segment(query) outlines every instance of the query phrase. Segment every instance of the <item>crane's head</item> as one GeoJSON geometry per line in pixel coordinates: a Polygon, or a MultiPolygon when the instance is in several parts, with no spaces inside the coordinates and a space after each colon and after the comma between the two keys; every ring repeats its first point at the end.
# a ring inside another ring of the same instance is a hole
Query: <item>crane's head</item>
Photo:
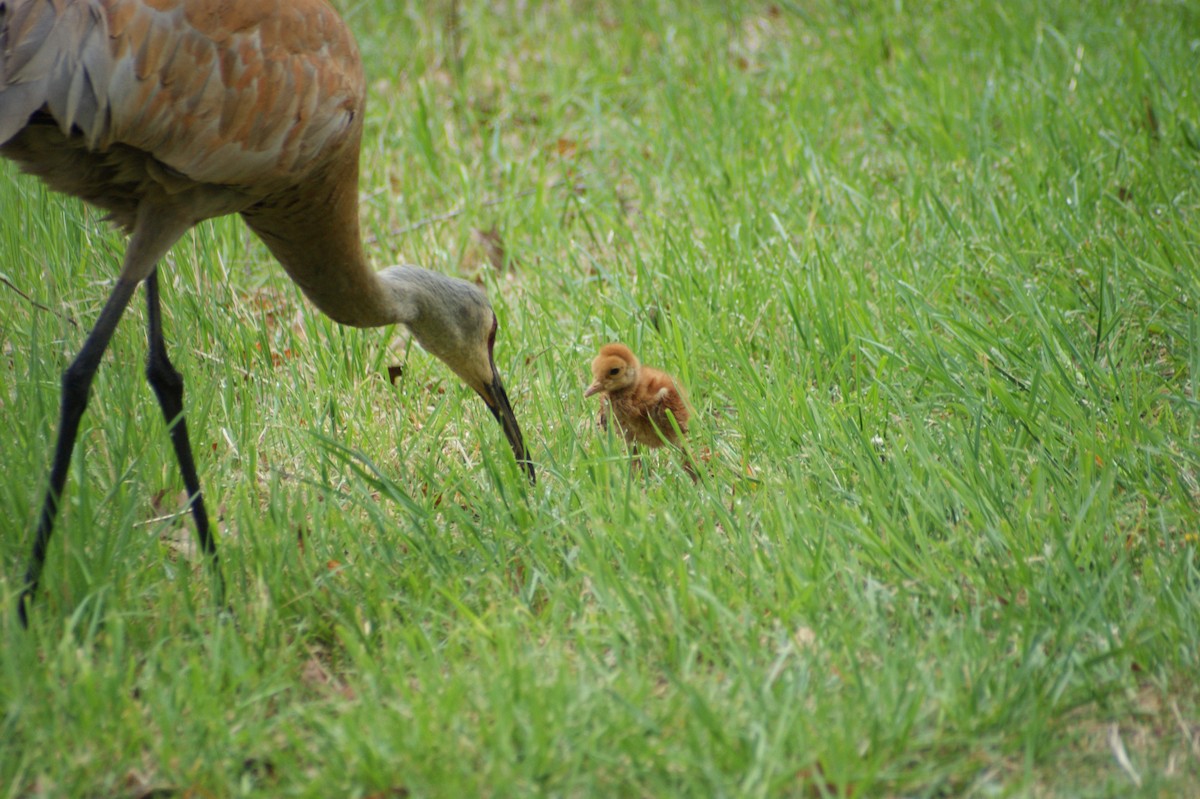
{"type": "Polygon", "coordinates": [[[611,343],[603,346],[591,365],[594,381],[584,392],[585,397],[601,392],[611,393],[621,391],[635,385],[639,377],[640,363],[627,346],[619,343],[611,343]]]}
{"type": "Polygon", "coordinates": [[[498,322],[484,291],[474,284],[416,267],[403,266],[386,268],[379,275],[392,291],[398,320],[407,326],[421,347],[444,362],[471,388],[481,397],[503,429],[519,465],[526,471],[531,482],[536,481],[533,464],[528,455],[522,434],[494,362],[493,354],[498,322]]]}

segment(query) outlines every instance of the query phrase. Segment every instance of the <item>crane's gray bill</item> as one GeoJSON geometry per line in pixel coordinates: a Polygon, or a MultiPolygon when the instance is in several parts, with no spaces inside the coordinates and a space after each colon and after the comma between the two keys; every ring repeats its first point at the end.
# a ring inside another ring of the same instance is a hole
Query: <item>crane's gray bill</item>
{"type": "Polygon", "coordinates": [[[512,448],[518,464],[525,470],[531,483],[537,484],[533,462],[529,459],[521,431],[501,380],[492,364],[493,379],[491,383],[485,385],[483,390],[479,392],[492,414],[500,424],[512,448]]]}

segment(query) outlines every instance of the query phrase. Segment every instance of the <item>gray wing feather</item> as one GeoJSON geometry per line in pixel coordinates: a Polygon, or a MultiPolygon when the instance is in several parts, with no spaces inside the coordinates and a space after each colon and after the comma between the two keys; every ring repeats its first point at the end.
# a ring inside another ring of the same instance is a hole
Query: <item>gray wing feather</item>
{"type": "Polygon", "coordinates": [[[34,112],[45,105],[64,133],[77,127],[92,143],[102,134],[106,116],[101,88],[105,85],[111,68],[106,19],[100,8],[92,2],[65,4],[58,0],[0,0],[0,143],[6,142],[26,125],[34,112]]]}

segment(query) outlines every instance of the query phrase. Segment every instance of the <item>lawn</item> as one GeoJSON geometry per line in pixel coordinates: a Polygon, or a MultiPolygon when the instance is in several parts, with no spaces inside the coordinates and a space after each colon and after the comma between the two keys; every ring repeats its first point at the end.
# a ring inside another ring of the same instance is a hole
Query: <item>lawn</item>
{"type": "Polygon", "coordinates": [[[501,320],[495,355],[540,473],[530,488],[484,404],[400,328],[354,331],[320,316],[237,218],[202,224],[172,251],[162,269],[168,347],[187,384],[185,404],[206,497],[218,523],[228,614],[215,601],[159,409],[144,380],[145,310],[136,297],[97,376],[29,631],[17,625],[16,603],[58,426],[59,378],[105,302],[124,244],[97,214],[0,164],[0,797],[205,796],[1200,797],[1200,11],[1194,3],[643,2],[342,2],[338,4],[361,44],[370,90],[360,185],[368,250],[378,266],[407,261],[482,282],[501,320]],[[664,450],[633,471],[621,440],[597,428],[588,365],[601,343],[616,340],[680,378],[696,411],[688,441],[701,466],[698,483],[664,450]]]}

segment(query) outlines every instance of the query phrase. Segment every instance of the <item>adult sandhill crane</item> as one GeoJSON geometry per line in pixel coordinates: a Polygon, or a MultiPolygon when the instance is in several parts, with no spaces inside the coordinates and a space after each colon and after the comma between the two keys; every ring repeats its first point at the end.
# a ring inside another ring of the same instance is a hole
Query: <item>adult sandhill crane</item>
{"type": "Polygon", "coordinates": [[[442,360],[487,403],[532,482],[534,469],[492,356],[498,322],[483,291],[472,284],[412,266],[370,270],[361,245],[358,215],[358,167],[364,107],[364,77],[355,39],[325,0],[0,0],[0,153],[54,188],[100,207],[130,238],[115,286],[78,355],[64,373],[60,425],[50,476],[18,611],[24,625],[39,580],[81,418],[99,362],[137,285],[145,281],[148,306],[148,378],[167,421],[202,547],[221,574],[183,415],[182,379],[165,354],[156,264],[185,232],[202,220],[238,212],[318,309],[342,324],[365,327],[404,323],[424,349],[442,360]]]}

